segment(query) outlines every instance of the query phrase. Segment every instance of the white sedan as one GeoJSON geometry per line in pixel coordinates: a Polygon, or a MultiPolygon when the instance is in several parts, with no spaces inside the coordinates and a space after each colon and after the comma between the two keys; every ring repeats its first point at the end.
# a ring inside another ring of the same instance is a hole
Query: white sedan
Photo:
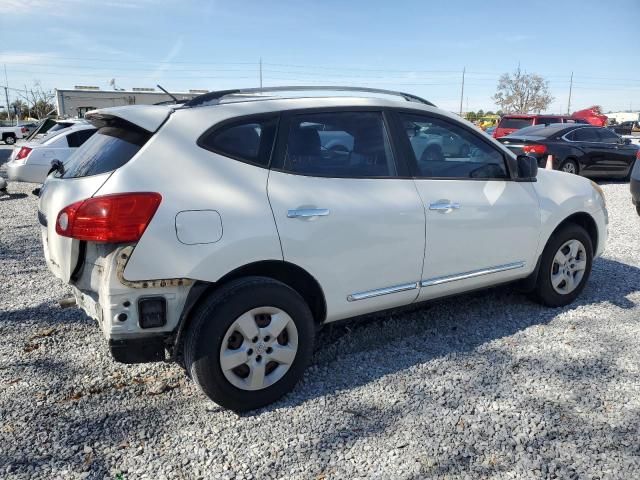
{"type": "Polygon", "coordinates": [[[96,132],[96,128],[90,124],[77,124],[45,137],[40,141],[31,142],[15,147],[7,166],[7,172],[9,180],[19,182],[43,183],[47,176],[52,171],[52,161],[57,160],[64,164],[75,150],[96,132]]]}

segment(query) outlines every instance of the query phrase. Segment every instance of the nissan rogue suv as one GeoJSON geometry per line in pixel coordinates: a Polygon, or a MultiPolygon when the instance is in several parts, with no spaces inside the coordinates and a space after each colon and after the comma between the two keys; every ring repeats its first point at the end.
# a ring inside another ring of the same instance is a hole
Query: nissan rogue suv
{"type": "Polygon", "coordinates": [[[602,253],[607,239],[607,215],[602,190],[587,179],[557,171],[538,171],[535,158],[515,155],[467,122],[411,94],[349,87],[305,87],[315,91],[341,90],[341,95],[300,97],[297,87],[210,92],[181,105],[117,107],[93,111],[85,116],[98,130],[67,162],[48,177],[40,193],[39,213],[45,257],[53,274],[73,287],[75,303],[96,319],[115,359],[125,363],[178,360],[208,397],[221,405],[240,412],[269,404],[293,388],[311,359],[316,329],[331,322],[518,280],[541,303],[554,308],[572,303],[587,283],[594,257],[602,253]],[[454,138],[456,148],[444,148],[454,138]]]}

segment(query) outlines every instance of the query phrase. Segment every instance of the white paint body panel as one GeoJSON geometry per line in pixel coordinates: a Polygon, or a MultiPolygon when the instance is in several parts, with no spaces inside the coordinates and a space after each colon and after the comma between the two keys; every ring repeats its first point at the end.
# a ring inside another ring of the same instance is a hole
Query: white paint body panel
{"type": "Polygon", "coordinates": [[[351,316],[410,303],[415,300],[418,290],[414,289],[352,302],[346,300],[349,295],[418,281],[422,267],[424,247],[424,212],[412,179],[363,179],[323,178],[295,175],[272,171],[269,178],[269,195],[282,245],[285,260],[300,266],[312,275],[323,288],[327,305],[327,322],[351,316]],[[327,208],[330,215],[308,218],[288,218],[288,209],[327,208]]]}
{"type": "Polygon", "coordinates": [[[97,194],[104,195],[112,193],[142,191],[159,192],[162,196],[162,201],[150,224],[135,249],[125,269],[125,278],[132,281],[137,280],[173,278],[189,278],[206,281],[216,281],[234,269],[249,263],[264,260],[282,260],[280,243],[268,200],[266,187],[269,170],[229,159],[196,146],[197,139],[206,129],[227,117],[223,109],[201,108],[190,110],[177,110],[163,127],[161,134],[154,135],[132,160],[114,172],[97,194]],[[219,213],[224,229],[224,234],[218,242],[188,245],[179,241],[176,235],[176,214],[186,210],[214,210],[219,213]]]}
{"type": "Polygon", "coordinates": [[[537,196],[530,182],[427,179],[417,179],[416,184],[426,210],[426,245],[423,280],[445,277],[524,261],[524,267],[421,288],[419,299],[425,300],[527,276],[535,267],[539,243],[540,219],[537,196]],[[429,205],[443,200],[459,204],[460,208],[445,213],[429,209],[429,205]]]}

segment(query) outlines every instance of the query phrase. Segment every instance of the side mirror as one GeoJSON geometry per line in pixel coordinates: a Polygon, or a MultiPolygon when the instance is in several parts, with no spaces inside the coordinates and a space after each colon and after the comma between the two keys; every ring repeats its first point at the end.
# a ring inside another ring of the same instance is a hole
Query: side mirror
{"type": "Polygon", "coordinates": [[[628,145],[632,144],[631,143],[631,139],[627,138],[623,139],[623,144],[628,145]]]}
{"type": "Polygon", "coordinates": [[[519,155],[517,158],[517,181],[529,181],[531,182],[536,181],[538,170],[538,162],[536,158],[531,156],[525,155],[519,155]]]}

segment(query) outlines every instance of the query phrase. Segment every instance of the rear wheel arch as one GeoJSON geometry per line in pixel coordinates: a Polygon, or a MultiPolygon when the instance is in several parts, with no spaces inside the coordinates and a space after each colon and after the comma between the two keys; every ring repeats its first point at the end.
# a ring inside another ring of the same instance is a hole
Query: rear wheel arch
{"type": "Polygon", "coordinates": [[[266,260],[245,265],[231,271],[215,282],[196,281],[188,295],[175,336],[174,351],[172,356],[175,358],[181,349],[185,334],[188,329],[193,314],[211,293],[234,280],[245,277],[264,277],[279,281],[292,288],[304,299],[312,313],[316,325],[323,323],[326,316],[326,302],[323,290],[317,280],[303,268],[288,262],[277,260],[266,260]]]}

